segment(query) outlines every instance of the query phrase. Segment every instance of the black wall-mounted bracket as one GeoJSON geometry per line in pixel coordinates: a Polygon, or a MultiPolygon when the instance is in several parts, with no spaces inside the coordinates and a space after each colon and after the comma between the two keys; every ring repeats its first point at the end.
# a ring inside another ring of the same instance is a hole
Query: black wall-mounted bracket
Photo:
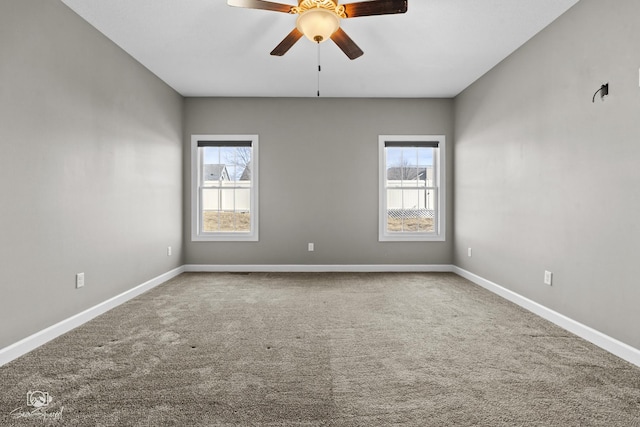
{"type": "Polygon", "coordinates": [[[595,99],[598,93],[600,93],[600,95],[601,99],[602,99],[609,94],[609,84],[607,83],[603,84],[602,84],[600,88],[594,93],[592,100],[593,104],[595,101],[595,99]]]}

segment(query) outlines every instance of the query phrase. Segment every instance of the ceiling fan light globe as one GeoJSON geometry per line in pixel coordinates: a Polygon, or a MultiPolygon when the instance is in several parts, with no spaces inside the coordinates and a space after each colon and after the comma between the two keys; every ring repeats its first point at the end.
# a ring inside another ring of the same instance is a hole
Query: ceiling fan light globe
{"type": "Polygon", "coordinates": [[[296,22],[297,29],[305,35],[311,41],[319,43],[325,41],[330,38],[340,25],[340,18],[334,12],[320,8],[315,8],[306,11],[299,15],[296,22]]]}

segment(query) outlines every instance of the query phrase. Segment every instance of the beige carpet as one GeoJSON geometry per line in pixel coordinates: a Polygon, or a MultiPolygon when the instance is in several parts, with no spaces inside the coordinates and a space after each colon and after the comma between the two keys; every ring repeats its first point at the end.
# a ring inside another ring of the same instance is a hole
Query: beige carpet
{"type": "Polygon", "coordinates": [[[640,426],[640,369],[452,274],[190,274],[182,275],[26,355],[0,368],[0,425],[200,426],[204,425],[363,426],[640,426]],[[33,393],[28,407],[27,392],[47,392],[52,400],[41,408],[33,393]],[[27,417],[35,408],[42,417],[27,417]]]}

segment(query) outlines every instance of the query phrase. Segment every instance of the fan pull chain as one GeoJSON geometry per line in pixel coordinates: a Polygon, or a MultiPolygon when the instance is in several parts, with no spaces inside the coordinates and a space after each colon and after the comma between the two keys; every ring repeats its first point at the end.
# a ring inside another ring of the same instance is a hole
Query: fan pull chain
{"type": "Polygon", "coordinates": [[[318,69],[317,80],[317,97],[320,97],[320,78],[321,66],[320,47],[320,41],[318,41],[317,44],[317,56],[318,66],[317,71],[318,69]]]}

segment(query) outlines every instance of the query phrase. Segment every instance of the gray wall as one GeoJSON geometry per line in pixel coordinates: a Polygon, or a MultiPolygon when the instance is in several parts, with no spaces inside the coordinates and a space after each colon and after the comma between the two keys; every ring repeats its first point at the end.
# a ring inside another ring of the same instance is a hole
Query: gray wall
{"type": "MultiPolygon", "coordinates": [[[[378,134],[445,134],[451,147],[453,129],[452,100],[343,99],[276,99],[260,98],[230,99],[190,98],[185,100],[185,255],[188,264],[450,264],[452,259],[451,218],[452,197],[448,201],[447,242],[378,243],[378,134]],[[260,161],[260,241],[255,243],[239,242],[190,242],[190,134],[218,134],[259,134],[260,161]],[[315,252],[307,252],[307,242],[315,242],[315,252]]],[[[448,176],[452,176],[451,157],[449,155],[448,176]]]]}
{"type": "Polygon", "coordinates": [[[633,346],[640,349],[640,314],[639,303],[640,203],[640,105],[638,38],[640,3],[636,0],[582,0],[545,30],[458,96],[455,101],[455,264],[633,346]],[[609,82],[611,94],[604,102],[591,103],[592,95],[604,82],[609,82]],[[553,287],[543,285],[544,269],[554,272],[553,287]],[[467,247],[473,247],[473,258],[467,258],[467,247]]]}
{"type": "Polygon", "coordinates": [[[2,0],[0,4],[0,246],[0,349],[182,264],[182,98],[61,3],[48,0],[2,0]],[[75,290],[76,272],[86,272],[86,287],[75,290]],[[173,246],[174,256],[167,257],[167,245],[173,246]]]}

